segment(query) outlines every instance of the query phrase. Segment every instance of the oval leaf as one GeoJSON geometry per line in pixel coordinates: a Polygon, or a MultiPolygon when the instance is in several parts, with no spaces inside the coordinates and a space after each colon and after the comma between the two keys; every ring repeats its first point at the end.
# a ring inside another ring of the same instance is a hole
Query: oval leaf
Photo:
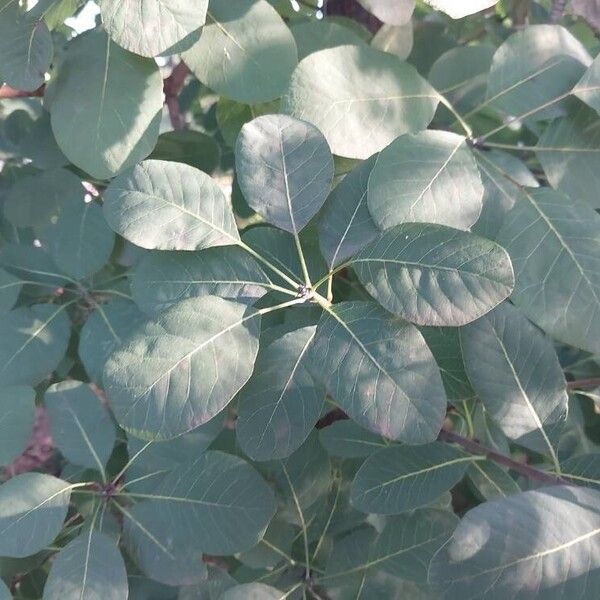
{"type": "Polygon", "coordinates": [[[149,323],[132,335],[124,345],[115,351],[107,361],[104,372],[104,384],[117,418],[122,427],[137,437],[152,440],[168,439],[184,433],[208,421],[226,406],[251,375],[258,348],[258,337],[260,329],[260,313],[244,305],[210,296],[185,300],[176,304],[162,314],[158,321],[149,323]]]}
{"type": "Polygon", "coordinates": [[[238,182],[248,204],[268,222],[295,235],[305,227],[322,206],[329,191],[334,171],[333,159],[326,140],[316,128],[308,123],[283,115],[269,115],[256,118],[243,126],[236,145],[236,173],[238,182]]]}
{"type": "Polygon", "coordinates": [[[334,305],[323,313],[318,325],[314,342],[310,352],[310,369],[317,381],[322,381],[331,397],[359,424],[386,437],[412,443],[422,443],[434,440],[438,435],[446,409],[446,399],[439,371],[434,359],[418,330],[410,324],[393,317],[371,302],[344,302],[334,305]]]}
{"type": "Polygon", "coordinates": [[[35,418],[35,393],[32,388],[25,386],[7,386],[0,390],[0,438],[0,465],[8,465],[24,451],[31,437],[35,418]]]}
{"type": "Polygon", "coordinates": [[[510,260],[506,251],[496,243],[469,233],[439,225],[423,223],[407,223],[387,230],[375,241],[350,261],[359,278],[370,294],[386,309],[418,325],[453,326],[463,325],[476,319],[488,312],[510,295],[514,284],[514,277],[510,260]]]}
{"type": "Polygon", "coordinates": [[[163,161],[147,160],[113,180],[104,194],[104,214],[111,228],[132,243],[147,249],[170,250],[196,250],[210,247],[235,244],[239,238],[232,211],[223,193],[215,181],[205,173],[187,165],[163,161]]]}

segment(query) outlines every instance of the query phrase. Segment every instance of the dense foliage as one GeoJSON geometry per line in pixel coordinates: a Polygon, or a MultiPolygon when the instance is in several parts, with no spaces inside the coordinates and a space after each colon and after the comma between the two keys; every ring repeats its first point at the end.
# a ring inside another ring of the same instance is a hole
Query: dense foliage
{"type": "Polygon", "coordinates": [[[72,17],[97,5],[76,0],[0,1],[0,466],[0,599],[61,600],[342,600],[597,599],[600,578],[600,215],[600,43],[600,4],[535,0],[329,0],[99,0],[96,27],[81,33],[72,17]]]}

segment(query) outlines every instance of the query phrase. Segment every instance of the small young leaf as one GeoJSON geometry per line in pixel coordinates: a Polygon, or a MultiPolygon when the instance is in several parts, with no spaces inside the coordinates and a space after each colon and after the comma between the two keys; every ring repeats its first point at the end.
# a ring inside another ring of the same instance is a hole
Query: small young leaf
{"type": "Polygon", "coordinates": [[[236,145],[236,171],[238,182],[248,204],[268,222],[293,234],[299,233],[322,206],[329,191],[334,171],[333,159],[326,140],[316,128],[308,123],[283,115],[268,115],[257,118],[243,126],[236,145]]]}

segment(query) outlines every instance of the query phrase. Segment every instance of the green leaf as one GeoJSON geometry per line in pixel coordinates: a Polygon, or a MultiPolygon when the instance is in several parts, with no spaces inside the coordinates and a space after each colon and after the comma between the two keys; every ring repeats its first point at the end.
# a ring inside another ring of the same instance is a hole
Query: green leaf
{"type": "Polygon", "coordinates": [[[430,69],[428,79],[433,86],[450,101],[457,111],[461,113],[466,113],[485,100],[489,72],[496,49],[493,45],[479,44],[475,46],[457,46],[443,53],[434,63],[430,69]]]}
{"type": "Polygon", "coordinates": [[[24,386],[7,386],[0,389],[0,465],[8,465],[24,451],[31,437],[35,418],[35,394],[32,388],[24,386]]]}
{"type": "Polygon", "coordinates": [[[103,25],[113,41],[125,49],[140,55],[150,57],[159,55],[182,40],[204,24],[209,0],[199,0],[190,3],[186,0],[136,0],[124,3],[119,0],[101,0],[100,3],[103,25]]]}
{"type": "Polygon", "coordinates": [[[359,163],[332,191],[326,201],[318,222],[318,229],[320,248],[330,267],[334,268],[363,248],[379,234],[379,230],[372,218],[367,207],[367,184],[371,173],[374,167],[377,156],[375,155],[359,163]]]}
{"type": "Polygon", "coordinates": [[[483,500],[492,500],[499,497],[506,497],[520,492],[521,490],[513,478],[501,467],[497,464],[488,460],[473,462],[467,472],[467,476],[483,500]]]}
{"type": "Polygon", "coordinates": [[[146,321],[146,316],[131,302],[119,300],[100,305],[98,303],[80,331],[78,354],[90,379],[95,382],[100,383],[102,379],[102,373],[107,359],[118,346],[139,326],[146,321]]]}
{"type": "Polygon", "coordinates": [[[364,45],[364,40],[351,29],[333,21],[325,20],[318,21],[314,20],[306,20],[308,21],[292,22],[290,25],[290,30],[294,37],[298,51],[298,57],[300,61],[311,53],[328,48],[331,48],[346,45],[364,45]]]}
{"type": "MultiPolygon", "coordinates": [[[[193,548],[188,545],[176,544],[171,530],[160,517],[155,501],[142,501],[129,508],[120,510],[124,514],[123,541],[128,553],[140,569],[149,577],[164,584],[174,586],[195,584],[205,580],[207,576],[206,567],[202,560],[202,551],[197,548],[193,548]]],[[[189,513],[196,508],[191,504],[189,513]]]]}
{"type": "Polygon", "coordinates": [[[274,8],[265,0],[213,0],[210,4],[206,22],[199,41],[190,49],[183,53],[183,59],[200,81],[216,92],[231,99],[251,104],[271,100],[282,95],[297,61],[297,50],[292,34],[274,8]]]}
{"type": "Polygon", "coordinates": [[[319,440],[323,446],[331,456],[346,458],[361,458],[369,456],[378,449],[385,448],[388,444],[385,439],[366,430],[357,425],[354,421],[348,420],[344,420],[335,422],[319,431],[319,440]]]}
{"type": "Polygon", "coordinates": [[[64,275],[54,263],[46,251],[42,248],[31,245],[19,244],[13,243],[2,246],[0,250],[0,263],[6,270],[14,275],[24,283],[37,283],[49,288],[62,286],[69,280],[68,276],[64,275]]]}
{"type": "Polygon", "coordinates": [[[286,597],[286,594],[271,586],[260,583],[248,583],[232,587],[225,591],[219,598],[219,600],[281,600],[286,597]]]}
{"type": "Polygon", "coordinates": [[[594,488],[600,491],[600,471],[598,459],[599,453],[587,453],[574,456],[564,461],[561,465],[561,476],[571,484],[594,488]]]}
{"type": "Polygon", "coordinates": [[[131,242],[144,248],[163,250],[195,250],[216,246],[236,244],[239,238],[232,211],[222,191],[215,181],[203,172],[184,164],[161,161],[147,160],[114,179],[104,193],[104,215],[112,229],[131,242]]]}
{"type": "Polygon", "coordinates": [[[228,146],[234,147],[238,136],[244,124],[259,116],[275,113],[279,112],[279,99],[263,103],[251,104],[238,103],[222,96],[217,102],[216,117],[220,132],[228,146]]]}
{"type": "Polygon", "coordinates": [[[221,154],[219,146],[214,138],[199,131],[185,130],[176,130],[161,134],[153,151],[149,158],[156,160],[180,162],[208,173],[213,172],[219,165],[221,154]]]}
{"type": "Polygon", "coordinates": [[[381,22],[393,25],[402,25],[409,22],[415,7],[415,0],[396,0],[396,2],[391,3],[386,0],[359,0],[360,4],[368,11],[378,18],[381,22]]]}
{"type": "Polygon", "coordinates": [[[472,232],[483,237],[495,240],[509,211],[513,208],[517,197],[522,193],[519,186],[538,187],[538,182],[523,162],[514,156],[507,153],[494,150],[484,152],[478,151],[475,154],[484,187],[483,207],[479,219],[471,229],[472,232]]]}
{"type": "Polygon", "coordinates": [[[515,272],[516,284],[511,299],[524,313],[527,317],[549,334],[562,341],[595,353],[600,352],[600,338],[596,333],[600,327],[600,272],[597,267],[600,260],[600,216],[588,205],[547,188],[536,190],[526,190],[508,216],[498,236],[499,242],[509,251],[515,272]]]}
{"type": "MultiPolygon", "coordinates": [[[[209,554],[224,555],[246,550],[254,546],[262,537],[276,510],[276,503],[271,489],[251,466],[239,458],[216,451],[209,451],[197,459],[182,463],[161,481],[150,494],[131,494],[135,499],[143,500],[134,507],[149,506],[147,515],[152,517],[154,531],[162,533],[159,539],[168,540],[167,550],[183,548],[190,552],[198,550],[209,554]]],[[[134,520],[130,519],[129,527],[139,527],[134,520]]]]}
{"type": "Polygon", "coordinates": [[[413,67],[400,61],[397,57],[363,46],[343,46],[313,53],[304,59],[293,73],[288,90],[282,101],[283,111],[310,122],[322,131],[334,154],[347,157],[364,159],[381,150],[400,135],[425,129],[433,117],[440,97],[425,80],[421,78],[413,67]]]}
{"type": "Polygon", "coordinates": [[[478,600],[483,593],[490,598],[515,598],[520,595],[531,599],[556,600],[568,597],[592,598],[596,595],[599,548],[600,514],[600,496],[598,491],[562,486],[554,486],[518,494],[505,499],[485,503],[469,511],[458,526],[451,539],[433,559],[429,573],[430,581],[440,587],[442,599],[478,600]]]}
{"type": "Polygon", "coordinates": [[[242,249],[235,247],[222,247],[203,250],[199,252],[162,252],[158,251],[145,254],[135,268],[131,282],[133,299],[142,310],[151,316],[157,316],[177,302],[187,298],[208,295],[215,295],[247,304],[253,304],[273,286],[269,278],[253,258],[242,249]]]}
{"type": "Polygon", "coordinates": [[[387,230],[353,259],[351,263],[359,278],[369,293],[386,309],[410,321],[421,325],[452,326],[463,325],[478,318],[496,306],[511,293],[514,283],[513,271],[508,254],[503,248],[491,241],[472,234],[440,225],[424,223],[407,223],[387,230]]]}
{"type": "Polygon", "coordinates": [[[8,312],[15,304],[19,296],[23,285],[23,281],[4,270],[0,268],[0,312],[8,312]]]}
{"type": "Polygon", "coordinates": [[[560,25],[532,25],[513,34],[499,47],[494,56],[488,79],[488,87],[486,103],[510,115],[521,116],[531,116],[537,120],[555,117],[561,114],[563,103],[557,101],[570,91],[591,61],[588,53],[583,46],[571,33],[560,25]]]}
{"type": "Polygon", "coordinates": [[[439,371],[432,355],[418,330],[410,324],[393,317],[371,302],[343,302],[334,305],[322,314],[310,355],[310,368],[315,378],[326,386],[327,391],[346,413],[360,425],[391,439],[397,439],[410,443],[422,443],[434,440],[438,435],[446,409],[446,399],[439,371]]]}
{"type": "Polygon", "coordinates": [[[573,88],[572,93],[595,110],[596,112],[600,112],[600,61],[597,57],[588,67],[581,79],[573,88]]]}
{"type": "Polygon", "coordinates": [[[71,485],[66,482],[49,475],[31,472],[15,476],[0,486],[0,556],[21,558],[32,555],[51,543],[60,531],[67,513],[69,504],[71,485]]]}
{"type": "Polygon", "coordinates": [[[535,148],[536,154],[552,187],[563,192],[573,198],[587,202],[594,208],[600,208],[600,203],[596,190],[600,182],[600,119],[595,111],[580,103],[572,112],[563,118],[553,121],[544,131],[535,148]]]}
{"type": "Polygon", "coordinates": [[[64,207],[78,201],[82,203],[85,191],[78,177],[65,169],[56,169],[41,172],[30,177],[24,177],[16,181],[7,194],[4,206],[4,215],[15,227],[33,227],[46,226],[56,219],[64,207]]]}
{"type": "Polygon", "coordinates": [[[258,337],[260,329],[260,313],[249,307],[213,296],[206,296],[182,301],[165,311],[156,322],[151,322],[129,337],[128,341],[111,355],[106,364],[104,372],[105,389],[120,425],[135,436],[151,440],[168,439],[184,433],[208,421],[223,409],[250,377],[258,349],[258,337]]]}
{"type": "Polygon", "coordinates": [[[427,508],[417,510],[411,513],[392,517],[388,519],[382,532],[376,539],[372,548],[368,555],[368,563],[364,566],[369,569],[374,567],[401,578],[421,583],[427,583],[427,570],[434,553],[445,543],[458,523],[458,519],[450,512],[437,509],[427,508]]]}
{"type": "Polygon", "coordinates": [[[290,332],[259,351],[254,374],[238,395],[239,405],[236,426],[237,439],[243,451],[254,460],[267,460],[285,458],[301,446],[318,420],[324,401],[324,393],[317,388],[307,368],[308,349],[315,336],[315,327],[306,327],[290,332]]]}
{"type": "Polygon", "coordinates": [[[51,35],[45,23],[31,18],[26,13],[22,13],[18,2],[5,0],[0,7],[0,79],[15,89],[31,91],[36,89],[44,83],[45,73],[49,71],[53,56],[53,45],[51,35]]]}
{"type": "Polygon", "coordinates": [[[57,367],[66,352],[70,336],[70,322],[65,310],[65,305],[35,305],[30,308],[22,307],[9,312],[0,323],[0,385],[37,385],[57,367]]]}
{"type": "Polygon", "coordinates": [[[329,191],[334,172],[333,158],[323,135],[312,125],[284,115],[269,115],[260,117],[244,125],[238,138],[235,151],[238,182],[248,204],[268,222],[295,235],[301,231],[322,206],[329,191]]]}
{"type": "Polygon", "coordinates": [[[44,590],[43,600],[80,600],[84,598],[92,600],[126,598],[128,593],[127,575],[123,559],[115,543],[105,535],[90,528],[63,548],[52,562],[44,590]]]}
{"type": "Polygon", "coordinates": [[[116,438],[115,427],[107,410],[102,404],[99,397],[93,392],[87,384],[72,380],[50,385],[44,396],[44,404],[48,413],[52,435],[58,448],[67,460],[76,465],[92,468],[104,474],[104,468],[111,454],[116,438]]]}
{"type": "Polygon", "coordinates": [[[99,271],[109,259],[115,242],[115,235],[107,225],[100,204],[93,201],[85,202],[80,198],[64,204],[58,217],[41,233],[42,243],[47,246],[49,253],[58,267],[73,278],[82,279],[99,271]]]}
{"type": "Polygon", "coordinates": [[[483,188],[476,163],[462,136],[442,131],[426,131],[415,135],[400,136],[380,153],[368,180],[368,208],[374,220],[382,230],[406,222],[438,223],[466,230],[477,221],[482,207],[483,188]]]}
{"type": "Polygon", "coordinates": [[[374,453],[361,466],[352,484],[351,501],[354,507],[364,512],[382,514],[397,514],[428,505],[459,482],[463,477],[471,463],[479,458],[442,442],[433,442],[428,444],[417,446],[393,446],[374,453]]]}
{"type": "Polygon", "coordinates": [[[32,125],[30,129],[20,141],[19,146],[21,153],[32,161],[35,166],[42,169],[54,169],[68,165],[69,161],[61,151],[56,142],[51,128],[50,115],[45,111],[32,125]]]}
{"type": "Polygon", "coordinates": [[[247,551],[242,553],[237,556],[238,560],[248,567],[256,569],[270,569],[275,567],[286,559],[283,555],[291,553],[292,545],[296,538],[296,529],[290,524],[275,519],[272,520],[263,537],[256,546],[247,551]]]}
{"type": "Polygon", "coordinates": [[[512,304],[504,303],[480,319],[461,329],[460,336],[462,351],[466,370],[479,399],[508,437],[538,452],[550,454],[556,464],[558,460],[551,430],[566,418],[568,398],[564,376],[552,344],[512,304]]]}
{"type": "Polygon", "coordinates": [[[163,102],[163,85],[159,69],[153,60],[139,57],[120,48],[102,30],[98,29],[78,36],[69,43],[51,88],[50,110],[52,127],[59,147],[71,162],[96,178],[108,179],[149,155],[157,141],[163,102]]]}
{"type": "Polygon", "coordinates": [[[440,370],[446,393],[450,401],[466,401],[474,398],[476,394],[472,387],[466,372],[461,350],[458,328],[442,327],[420,327],[419,329],[432,353],[440,370]]]}

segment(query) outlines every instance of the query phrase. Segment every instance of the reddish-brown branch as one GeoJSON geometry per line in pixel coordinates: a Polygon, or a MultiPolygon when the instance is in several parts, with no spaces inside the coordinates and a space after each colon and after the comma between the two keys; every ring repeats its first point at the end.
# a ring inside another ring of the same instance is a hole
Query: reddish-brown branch
{"type": "Polygon", "coordinates": [[[185,82],[186,77],[190,72],[188,67],[181,61],[172,71],[170,76],[165,79],[163,89],[165,97],[165,103],[167,107],[172,125],[174,129],[181,129],[185,127],[185,120],[180,109],[178,96],[185,82]]]}
{"type": "Polygon", "coordinates": [[[35,90],[31,91],[27,91],[19,90],[13,88],[7,85],[0,86],[0,99],[8,99],[28,97],[40,97],[44,95],[45,88],[45,84],[35,90]]]}
{"type": "MultiPolygon", "coordinates": [[[[490,460],[498,464],[505,466],[518,473],[538,482],[551,485],[567,484],[567,482],[559,477],[545,472],[526,464],[522,463],[483,445],[476,441],[443,428],[439,433],[438,440],[457,444],[472,454],[481,455],[485,456],[490,460]]],[[[335,422],[341,420],[349,418],[341,409],[337,408],[324,415],[317,423],[316,428],[321,429],[331,425],[335,422]]]]}
{"type": "Polygon", "coordinates": [[[592,388],[600,386],[600,378],[589,378],[587,379],[583,379],[567,382],[567,388],[570,390],[575,390],[583,388],[592,388]]]}

